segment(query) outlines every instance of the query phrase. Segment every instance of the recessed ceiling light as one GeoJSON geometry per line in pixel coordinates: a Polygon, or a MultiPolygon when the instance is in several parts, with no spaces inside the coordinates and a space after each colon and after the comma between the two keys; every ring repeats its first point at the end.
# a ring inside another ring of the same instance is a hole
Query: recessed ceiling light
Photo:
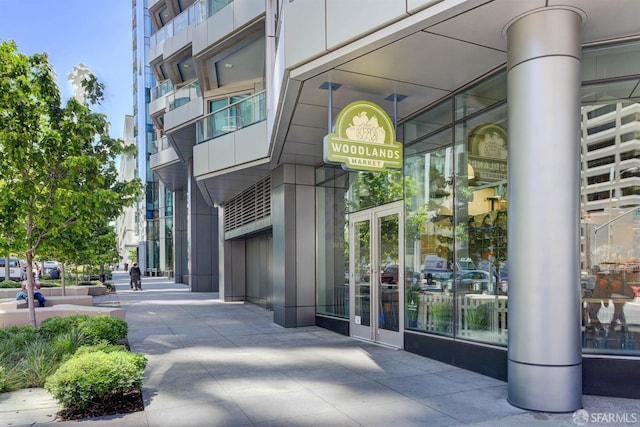
{"type": "Polygon", "coordinates": [[[224,66],[226,68],[232,68],[233,66],[233,64],[229,63],[225,63],[224,66]]]}

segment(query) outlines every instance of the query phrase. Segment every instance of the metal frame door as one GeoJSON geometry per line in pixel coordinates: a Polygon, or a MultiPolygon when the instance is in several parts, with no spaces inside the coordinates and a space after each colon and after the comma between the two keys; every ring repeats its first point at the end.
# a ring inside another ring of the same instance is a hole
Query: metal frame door
{"type": "Polygon", "coordinates": [[[403,348],[404,310],[404,227],[402,201],[351,214],[349,218],[349,236],[350,307],[350,336],[399,348],[403,348]],[[397,259],[383,259],[383,249],[392,245],[391,249],[395,252],[396,239],[383,236],[383,228],[397,232],[397,259]],[[383,277],[383,268],[397,264],[397,273],[393,278],[383,277]]]}

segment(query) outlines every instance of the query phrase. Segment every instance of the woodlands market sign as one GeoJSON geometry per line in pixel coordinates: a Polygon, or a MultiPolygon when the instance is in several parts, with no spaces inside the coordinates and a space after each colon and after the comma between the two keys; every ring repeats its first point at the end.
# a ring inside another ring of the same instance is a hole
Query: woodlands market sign
{"type": "Polygon", "coordinates": [[[379,171],[391,168],[396,169],[402,168],[403,153],[401,143],[395,141],[395,131],[392,121],[386,112],[376,104],[365,101],[357,101],[348,105],[341,111],[336,120],[335,133],[328,134],[324,139],[324,158],[325,162],[341,163],[344,169],[358,170],[379,171]]]}

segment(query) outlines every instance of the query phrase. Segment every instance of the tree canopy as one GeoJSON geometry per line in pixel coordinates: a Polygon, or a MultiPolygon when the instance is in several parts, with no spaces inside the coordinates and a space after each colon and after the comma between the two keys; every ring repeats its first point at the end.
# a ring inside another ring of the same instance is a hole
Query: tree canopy
{"type": "Polygon", "coordinates": [[[0,250],[24,255],[28,266],[30,303],[32,307],[32,267],[34,258],[40,249],[63,258],[61,251],[70,249],[60,242],[97,239],[91,234],[101,229],[96,224],[106,225],[120,214],[124,207],[133,205],[142,188],[138,179],[126,182],[119,182],[115,160],[119,154],[136,149],[132,146],[125,147],[122,140],[109,137],[109,124],[105,115],[93,112],[91,107],[103,101],[103,86],[91,73],[81,82],[86,94],[83,103],[72,97],[63,104],[54,73],[46,54],[25,55],[19,52],[15,42],[9,41],[0,43],[0,250]]]}

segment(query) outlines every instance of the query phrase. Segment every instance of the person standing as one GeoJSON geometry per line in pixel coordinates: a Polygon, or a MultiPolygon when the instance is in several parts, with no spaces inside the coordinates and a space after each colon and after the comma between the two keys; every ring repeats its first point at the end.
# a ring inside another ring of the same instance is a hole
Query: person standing
{"type": "Polygon", "coordinates": [[[130,285],[132,290],[142,290],[141,285],[141,271],[137,264],[138,263],[134,263],[129,273],[130,273],[130,285]]]}

